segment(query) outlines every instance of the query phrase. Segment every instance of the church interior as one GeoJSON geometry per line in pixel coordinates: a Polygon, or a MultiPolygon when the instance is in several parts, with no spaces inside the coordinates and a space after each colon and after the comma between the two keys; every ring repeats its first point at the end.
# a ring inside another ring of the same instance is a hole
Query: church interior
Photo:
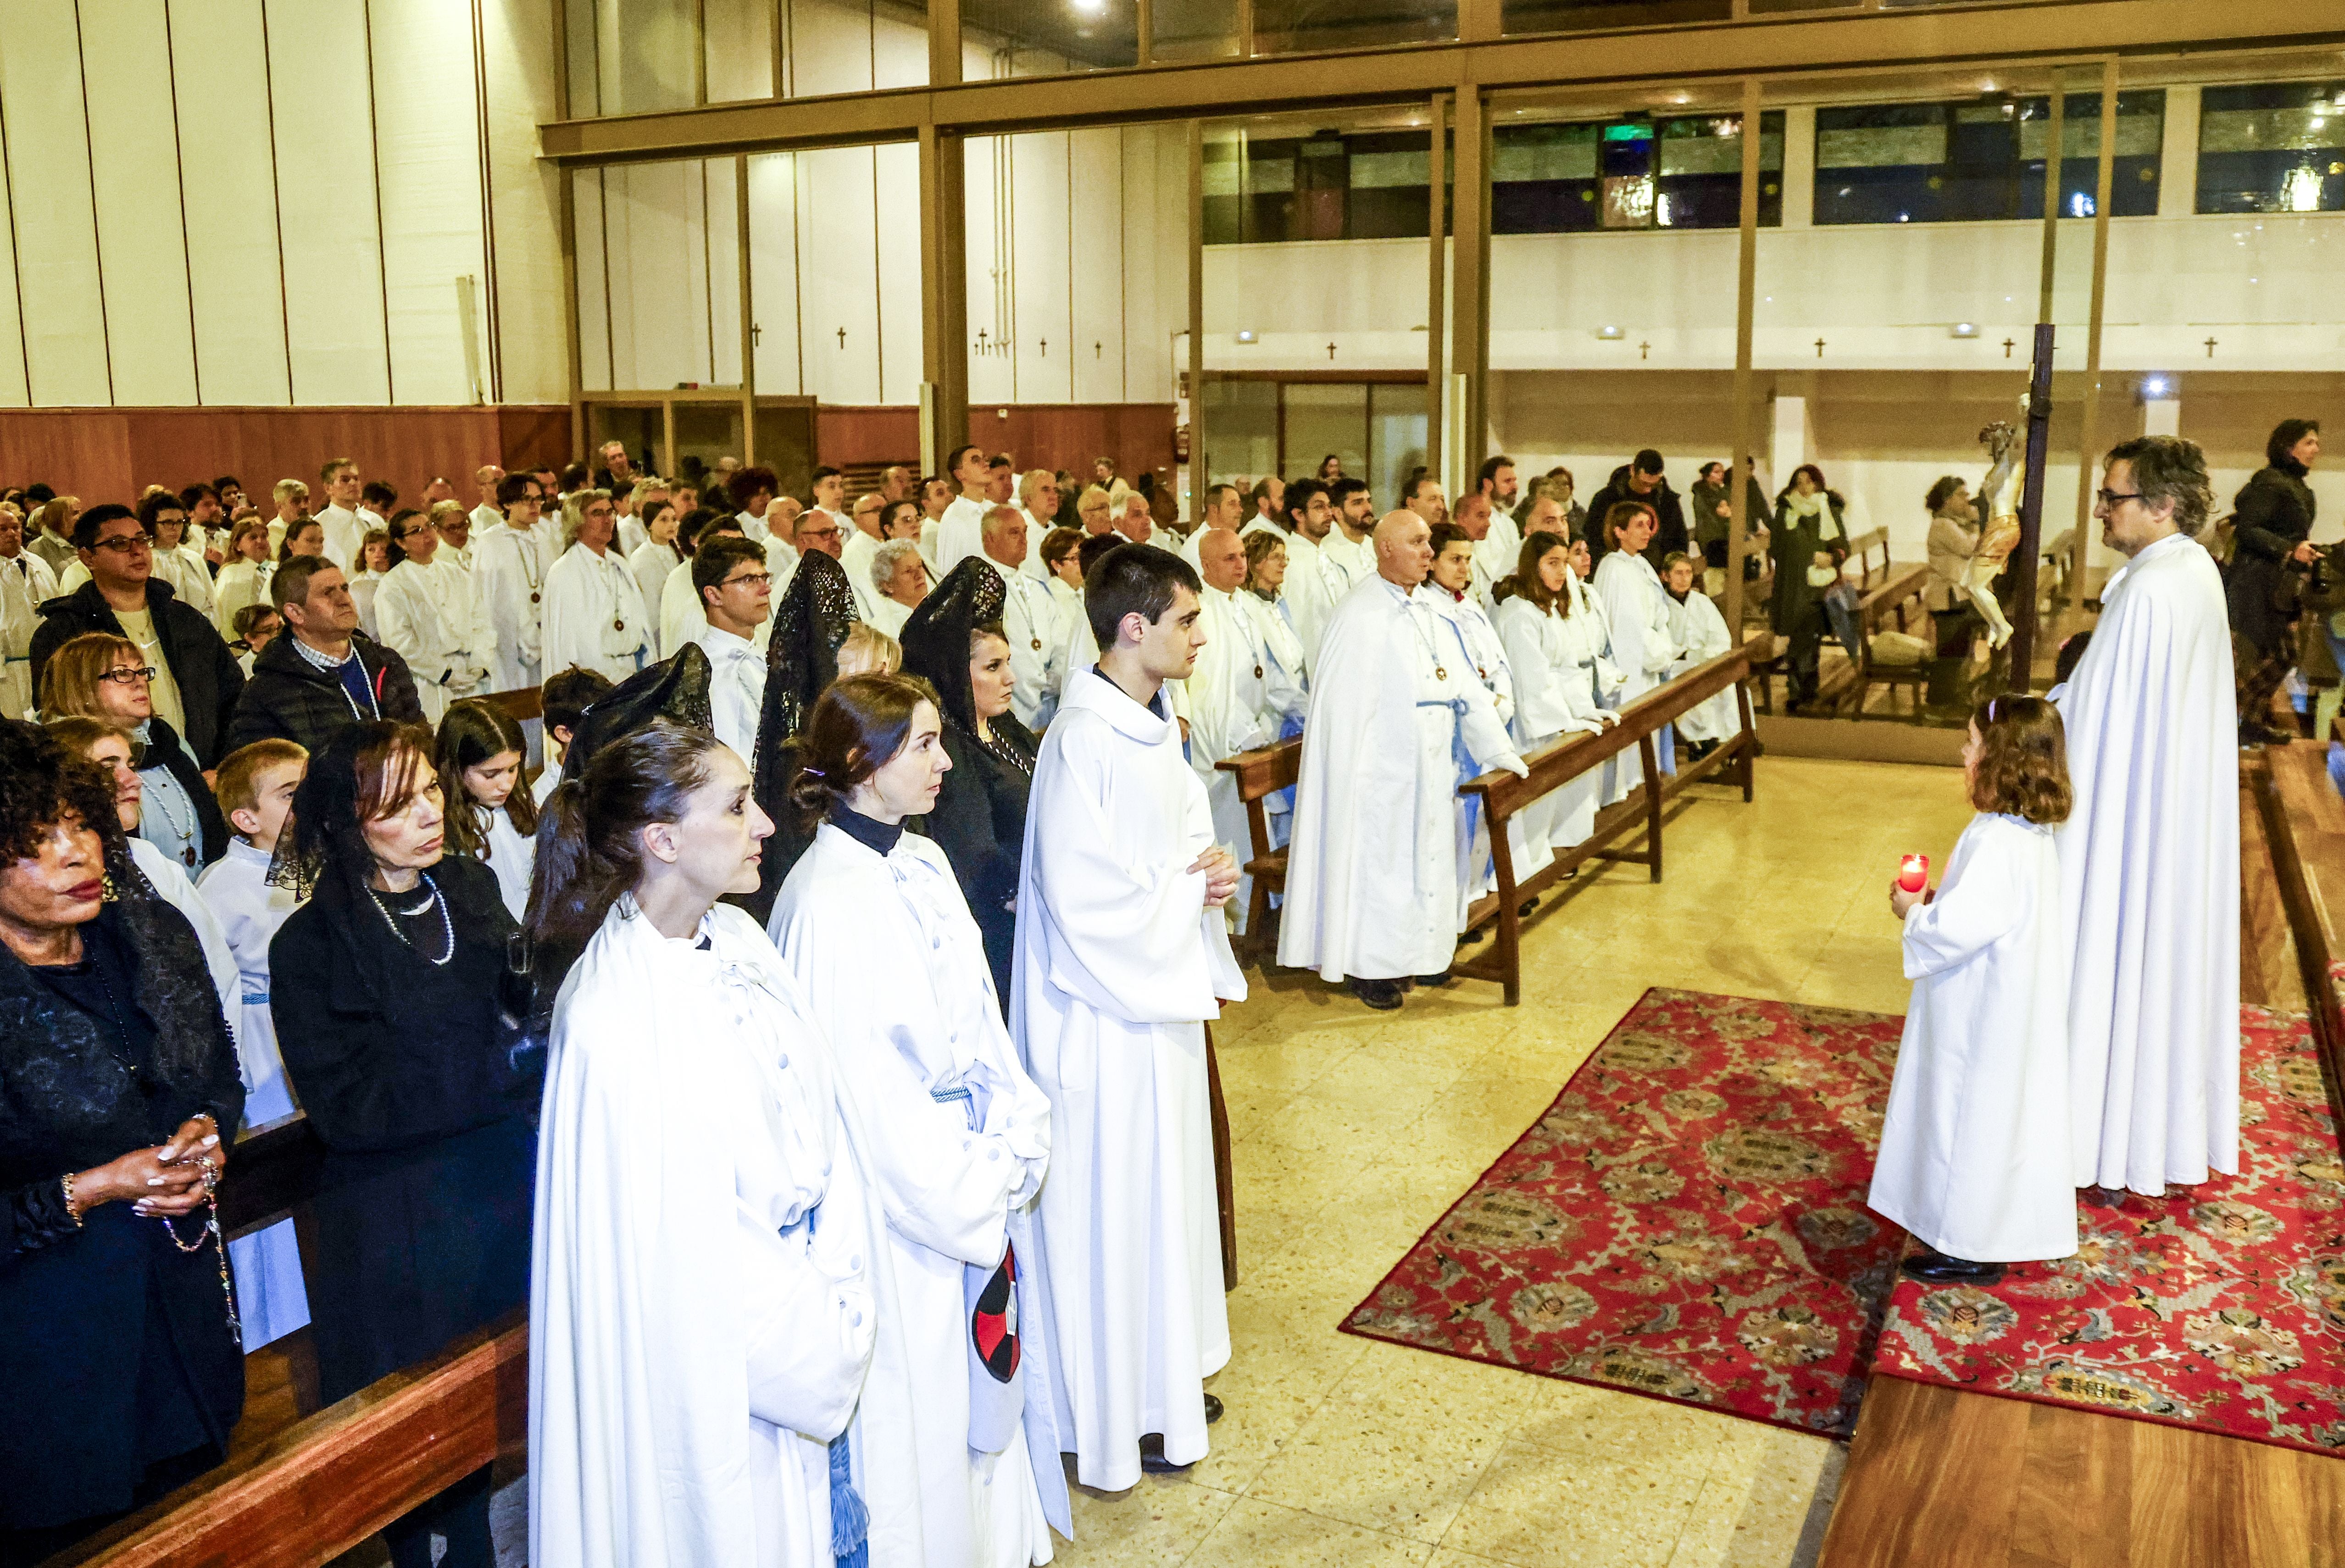
{"type": "MultiPolygon", "coordinates": [[[[523,474],[608,498],[643,536],[629,479],[745,494],[797,561],[817,511],[887,517],[973,452],[1049,483],[1056,520],[1020,484],[1037,553],[1053,527],[1183,550],[1260,514],[1299,561],[1284,486],[1335,473],[1366,485],[1360,571],[1381,572],[1386,514],[1508,530],[1601,541],[1620,498],[1654,510],[1721,634],[1513,773],[1469,760],[1446,795],[1482,833],[1447,964],[1376,1000],[1295,954],[1283,911],[1313,766],[1306,717],[1207,758],[1201,707],[1180,720],[1244,884],[1228,914],[1244,986],[1206,1029],[1227,1343],[1206,1455],[1111,1492],[1070,1478],[1066,1568],[2338,1568],[2345,1556],[2345,586],[2344,461],[2293,468],[2307,527],[2279,662],[2211,732],[2238,798],[2154,820],[2157,838],[2237,841],[2236,880],[2171,919],[2236,942],[2238,1167],[2149,1195],[2080,1182],[2074,1253],[1948,1289],[1899,1265],[1942,1249],[1867,1205],[1918,963],[1883,894],[1912,856],[1940,877],[1972,820],[1979,714],[2066,682],[2136,547],[2105,529],[2121,443],[2192,443],[2224,537],[2288,432],[2345,431],[2345,7],[2242,0],[13,0],[0,10],[0,480],[28,555],[52,511],[69,562],[74,514],[238,484],[263,521],[353,468],[431,524],[470,511],[473,560],[523,474]],[[1940,560],[1943,478],[2010,525],[2005,570],[1959,585],[1940,560]],[[1523,844],[1543,794],[1602,778],[1577,840],[1523,844]],[[1780,551],[1820,505],[1825,567],[1780,551]]],[[[532,1333],[523,1305],[339,1400],[311,1327],[246,1346],[241,1413],[218,1461],[68,1540],[0,1526],[0,1565],[391,1564],[386,1526],[487,1466],[495,1563],[530,1562],[532,1333]]],[[[326,1146],[301,1109],[245,1125],[216,1208],[221,1250],[274,1227],[317,1270],[326,1146]]],[[[523,783],[557,762],[553,657],[530,680],[476,692],[528,730],[523,783]]],[[[0,1323],[36,1319],[27,1270],[0,1256],[0,1323]]],[[[30,660],[40,596],[0,628],[11,675],[30,660]]],[[[219,549],[178,551],[225,597],[219,549]]],[[[49,701],[0,677],[11,720],[49,701]]]]}

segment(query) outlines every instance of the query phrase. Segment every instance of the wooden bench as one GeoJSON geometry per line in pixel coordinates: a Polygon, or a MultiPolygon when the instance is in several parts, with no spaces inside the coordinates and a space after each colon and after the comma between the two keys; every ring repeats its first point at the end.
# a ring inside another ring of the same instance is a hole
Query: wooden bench
{"type": "Polygon", "coordinates": [[[2345,804],[2327,774],[2326,746],[2308,743],[2268,748],[2259,754],[2242,758],[2241,784],[2253,797],[2274,871],[2281,907],[2289,931],[2334,1115],[2345,1122],[2345,948],[2334,927],[2331,910],[2345,907],[2345,804]]]}
{"type": "Polygon", "coordinates": [[[1242,869],[1253,879],[1242,955],[1258,955],[1266,964],[1275,951],[1274,915],[1269,903],[1273,894],[1284,895],[1288,856],[1285,847],[1272,845],[1265,799],[1294,785],[1299,777],[1303,744],[1299,736],[1264,748],[1238,754],[1216,763],[1217,770],[1233,774],[1247,816],[1252,855],[1242,869]]]}
{"type": "Polygon", "coordinates": [[[1839,688],[1849,693],[1853,700],[1852,718],[1863,719],[1869,691],[1875,686],[1907,687],[1912,692],[1912,717],[1918,722],[1928,678],[1928,658],[1914,665],[1882,665],[1873,660],[1873,640],[1880,632],[1890,629],[1930,638],[1933,623],[1925,603],[1930,576],[1927,566],[1912,566],[1890,572],[1861,599],[1858,614],[1862,654],[1839,688]],[[1916,619],[1920,633],[1914,633],[1916,619]]]}
{"type": "MultiPolygon", "coordinates": [[[[1893,569],[1890,560],[1888,530],[1883,526],[1850,537],[1847,560],[1856,565],[1859,593],[1868,593],[1891,576],[1893,569]]],[[[1754,658],[1753,669],[1758,684],[1758,702],[1761,710],[1773,715],[1772,682],[1778,676],[1789,681],[1792,674],[1787,652],[1774,653],[1771,643],[1770,651],[1754,658]]],[[[1819,701],[1830,694],[1819,691],[1819,701]]],[[[1835,682],[1834,691],[1843,689],[1835,682]]],[[[1768,624],[1771,632],[1771,614],[1768,624]]],[[[1831,640],[1829,628],[1825,638],[1831,640]]]]}
{"type": "Polygon", "coordinates": [[[543,713],[542,687],[531,687],[506,691],[485,694],[480,699],[505,715],[517,724],[534,719],[542,719],[543,713]]]}
{"type": "Polygon", "coordinates": [[[1479,797],[1486,813],[1497,888],[1470,905],[1465,929],[1470,932],[1495,925],[1495,939],[1487,953],[1452,963],[1452,974],[1499,983],[1508,1007],[1520,1001],[1520,905],[1595,858],[1648,865],[1651,881],[1662,880],[1663,807],[1686,787],[1730,769],[1746,803],[1754,797],[1757,743],[1748,685],[1759,643],[1751,642],[1724,653],[1628,703],[1618,725],[1599,735],[1579,735],[1559,739],[1527,756],[1528,779],[1500,769],[1461,785],[1460,795],[1479,797]],[[1507,826],[1527,806],[1633,748],[1638,753],[1643,779],[1629,797],[1599,812],[1590,838],[1557,854],[1552,864],[1518,882],[1507,826]],[[1687,763],[1672,777],[1660,772],[1655,741],[1660,730],[1695,707],[1731,687],[1738,692],[1739,729],[1702,759],[1687,763]],[[1615,841],[1642,828],[1642,849],[1615,848],[1615,841]]]}

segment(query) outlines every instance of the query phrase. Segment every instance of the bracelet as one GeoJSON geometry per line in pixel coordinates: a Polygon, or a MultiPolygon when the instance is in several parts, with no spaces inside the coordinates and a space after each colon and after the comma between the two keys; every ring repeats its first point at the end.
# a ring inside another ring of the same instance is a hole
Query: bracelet
{"type": "Polygon", "coordinates": [[[81,1228],[83,1225],[82,1214],[76,1202],[74,1174],[66,1173],[60,1179],[63,1199],[66,1214],[73,1219],[76,1228],[81,1228]]]}

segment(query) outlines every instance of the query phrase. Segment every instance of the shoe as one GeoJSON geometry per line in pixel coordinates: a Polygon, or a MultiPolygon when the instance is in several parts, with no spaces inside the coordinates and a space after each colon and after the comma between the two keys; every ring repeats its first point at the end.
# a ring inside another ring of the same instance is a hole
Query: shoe
{"type": "Polygon", "coordinates": [[[1218,1421],[1224,1412],[1223,1404],[1217,1397],[1210,1392],[1205,1392],[1203,1398],[1206,1422],[1209,1426],[1218,1421]]]}
{"type": "Polygon", "coordinates": [[[1394,980],[1365,980],[1355,978],[1347,981],[1347,987],[1356,998],[1372,1009],[1379,1011],[1392,1011],[1399,1009],[1404,1004],[1399,984],[1394,980]]]}
{"type": "Polygon", "coordinates": [[[1899,1270],[1909,1278],[1929,1283],[1973,1285],[1981,1288],[1990,1288],[2002,1280],[2005,1270],[2001,1264],[1963,1259],[1925,1248],[1923,1252],[1901,1262],[1899,1270]]]}
{"type": "Polygon", "coordinates": [[[1162,1440],[1161,1434],[1151,1433],[1143,1436],[1140,1441],[1142,1469],[1145,1474],[1184,1474],[1193,1468],[1193,1464],[1177,1464],[1168,1461],[1162,1452],[1162,1440]]]}
{"type": "Polygon", "coordinates": [[[2124,1204],[2124,1194],[2120,1191],[2113,1192],[2096,1185],[2080,1189],[2079,1200],[2085,1207],[2100,1209],[2121,1208],[2124,1204]]]}
{"type": "Polygon", "coordinates": [[[1429,987],[1443,986],[1453,983],[1454,975],[1450,970],[1446,969],[1437,974],[1419,975],[1412,978],[1416,985],[1429,987]]]}
{"type": "Polygon", "coordinates": [[[1522,902],[1518,909],[1518,919],[1527,918],[1538,907],[1539,900],[1536,896],[1522,902]]]}

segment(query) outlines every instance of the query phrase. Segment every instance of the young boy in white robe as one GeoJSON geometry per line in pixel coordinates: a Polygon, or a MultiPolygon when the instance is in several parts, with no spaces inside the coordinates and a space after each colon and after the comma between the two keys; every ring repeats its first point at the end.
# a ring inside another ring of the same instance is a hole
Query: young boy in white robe
{"type": "MultiPolygon", "coordinates": [[[[267,873],[296,788],[306,774],[307,751],[289,739],[264,739],[240,748],[224,759],[216,773],[214,795],[234,832],[223,858],[206,869],[196,890],[217,919],[228,942],[240,982],[231,1015],[239,1019],[237,1036],[247,1092],[245,1120],[253,1126],[289,1115],[296,1105],[277,1045],[270,1000],[270,942],[299,902],[291,890],[269,885],[267,873]]],[[[228,1244],[247,1351],[256,1349],[308,1324],[310,1318],[293,1224],[289,1218],[228,1244]]]]}
{"type": "Polygon", "coordinates": [[[1869,1206],[1907,1230],[1926,1250],[1901,1265],[1906,1275],[1933,1283],[1995,1284],[2005,1262],[2060,1258],[2077,1250],[2077,1232],[2068,1152],[2067,1005],[2069,973],[2055,830],[2072,804],[2060,712],[2045,699],[2004,694],[1975,711],[1963,755],[1967,789],[1978,814],[1958,841],[1940,888],[1931,891],[1892,882],[1891,907],[1903,923],[1904,973],[1915,982],[1883,1129],[1869,1206]]]}

